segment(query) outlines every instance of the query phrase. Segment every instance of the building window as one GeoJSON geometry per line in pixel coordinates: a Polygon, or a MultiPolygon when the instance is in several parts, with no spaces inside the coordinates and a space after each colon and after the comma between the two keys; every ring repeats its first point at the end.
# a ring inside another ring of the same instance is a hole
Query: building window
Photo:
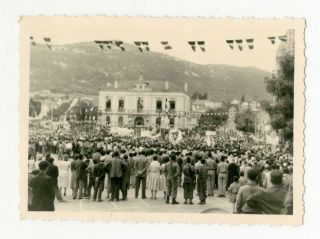
{"type": "Polygon", "coordinates": [[[161,100],[157,100],[156,103],[156,111],[159,111],[157,112],[162,111],[162,101],[161,100]]]}
{"type": "Polygon", "coordinates": [[[169,110],[171,111],[175,111],[176,107],[176,105],[175,101],[169,101],[169,106],[170,106],[169,110]]]}
{"type": "Polygon", "coordinates": [[[107,112],[111,111],[111,99],[107,99],[106,104],[106,110],[107,112]]]}
{"type": "Polygon", "coordinates": [[[157,117],[156,120],[156,125],[158,128],[161,124],[161,117],[157,117]]]}
{"type": "Polygon", "coordinates": [[[121,127],[123,126],[123,118],[121,115],[118,119],[118,126],[121,127]]]}
{"type": "Polygon", "coordinates": [[[118,108],[119,112],[123,112],[125,110],[124,105],[124,100],[122,99],[119,100],[118,108]]]}
{"type": "Polygon", "coordinates": [[[109,125],[110,125],[110,116],[106,116],[106,124],[109,125]]]}
{"type": "Polygon", "coordinates": [[[137,108],[138,112],[143,110],[143,99],[142,98],[138,98],[137,103],[137,108]]]}
{"type": "Polygon", "coordinates": [[[169,121],[169,125],[173,127],[174,127],[174,122],[175,124],[174,119],[174,117],[171,117],[169,121]]]}

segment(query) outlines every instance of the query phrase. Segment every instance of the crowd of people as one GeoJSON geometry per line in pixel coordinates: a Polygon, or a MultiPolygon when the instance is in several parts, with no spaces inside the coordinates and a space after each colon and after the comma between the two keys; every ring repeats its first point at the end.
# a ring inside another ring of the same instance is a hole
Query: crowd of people
{"type": "Polygon", "coordinates": [[[30,133],[28,162],[29,174],[29,210],[36,211],[53,211],[55,197],[58,201],[65,202],[66,195],[70,192],[74,201],[87,197],[94,201],[99,202],[103,201],[102,194],[105,190],[106,198],[110,201],[128,200],[128,190],[134,190],[135,199],[139,197],[143,199],[148,197],[155,200],[159,197],[166,203],[177,204],[181,203],[192,205],[196,194],[199,204],[204,205],[208,197],[229,197],[229,201],[234,205],[233,213],[258,214],[293,214],[292,185],[293,160],[291,155],[279,149],[275,153],[271,151],[269,146],[262,142],[247,142],[243,140],[225,137],[215,137],[214,144],[208,146],[204,139],[187,134],[179,143],[174,145],[165,138],[152,139],[148,138],[104,135],[100,134],[94,135],[83,133],[75,134],[71,133],[41,132],[30,133]],[[177,197],[178,190],[183,190],[183,201],[177,197]],[[149,190],[151,195],[146,195],[149,190]]]}

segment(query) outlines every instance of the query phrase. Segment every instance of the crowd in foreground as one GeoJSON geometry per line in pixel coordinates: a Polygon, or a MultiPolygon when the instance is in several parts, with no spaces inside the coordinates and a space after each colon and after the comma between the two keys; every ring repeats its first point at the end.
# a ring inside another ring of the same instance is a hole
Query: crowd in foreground
{"type": "Polygon", "coordinates": [[[214,145],[208,146],[204,140],[190,136],[186,137],[177,145],[173,145],[166,139],[152,139],[137,137],[100,136],[88,135],[79,136],[58,134],[35,134],[30,136],[29,147],[29,211],[54,211],[54,199],[64,203],[67,189],[71,188],[73,200],[79,200],[83,198],[89,198],[97,202],[103,201],[102,192],[106,191],[108,201],[127,201],[128,190],[134,190],[136,198],[146,199],[148,189],[151,199],[156,200],[160,192],[165,204],[177,204],[182,203],[190,205],[194,204],[194,195],[198,197],[197,204],[205,205],[207,197],[229,197],[229,201],[233,204],[233,212],[245,214],[293,214],[292,177],[293,163],[290,155],[280,150],[271,153],[270,147],[262,143],[250,143],[225,137],[216,138],[214,145]],[[177,190],[183,190],[183,202],[179,202],[177,195],[177,190]]]}

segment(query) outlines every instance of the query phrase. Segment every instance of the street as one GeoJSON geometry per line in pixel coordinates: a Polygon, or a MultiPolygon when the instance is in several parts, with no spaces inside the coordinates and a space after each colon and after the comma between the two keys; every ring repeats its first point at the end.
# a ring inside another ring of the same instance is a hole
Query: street
{"type": "Polygon", "coordinates": [[[196,192],[195,190],[194,196],[193,205],[187,205],[183,204],[183,189],[178,187],[178,195],[177,199],[180,203],[178,205],[166,204],[163,198],[163,193],[161,192],[158,194],[157,199],[151,199],[148,190],[147,193],[147,199],[135,198],[134,195],[134,189],[130,188],[128,192],[128,201],[109,202],[106,198],[105,190],[102,196],[103,202],[95,202],[89,199],[73,200],[71,196],[71,191],[67,192],[67,196],[63,198],[67,201],[62,203],[57,201],[55,203],[56,211],[84,211],[91,212],[95,211],[106,212],[154,212],[173,213],[177,212],[186,213],[232,213],[232,203],[230,203],[227,196],[224,198],[215,196],[213,197],[208,197],[205,205],[198,205],[199,200],[197,196],[195,196],[196,192]]]}

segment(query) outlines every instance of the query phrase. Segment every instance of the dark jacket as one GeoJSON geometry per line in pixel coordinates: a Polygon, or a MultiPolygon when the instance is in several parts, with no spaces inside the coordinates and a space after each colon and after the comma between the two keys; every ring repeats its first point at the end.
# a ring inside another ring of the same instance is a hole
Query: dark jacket
{"type": "Polygon", "coordinates": [[[264,191],[261,191],[248,197],[247,202],[248,206],[255,209],[260,213],[265,214],[283,214],[284,208],[285,210],[285,205],[284,203],[287,195],[287,191],[283,188],[280,186],[276,186],[272,185],[272,186],[264,191]]]}
{"type": "Polygon", "coordinates": [[[97,164],[94,167],[93,174],[96,182],[97,181],[100,182],[104,182],[105,178],[105,175],[107,171],[106,165],[103,163],[101,162],[97,164]]]}
{"type": "Polygon", "coordinates": [[[147,175],[148,163],[147,159],[143,156],[141,156],[141,155],[137,157],[134,163],[134,168],[137,173],[137,176],[142,177],[146,177],[147,175]]]}
{"type": "Polygon", "coordinates": [[[79,180],[86,180],[87,178],[87,174],[86,170],[87,166],[85,162],[82,160],[80,160],[76,166],[76,179],[79,180]]]}
{"type": "Polygon", "coordinates": [[[51,177],[53,185],[57,185],[58,183],[59,170],[57,166],[52,164],[50,164],[47,172],[47,176],[51,177]]]}
{"type": "Polygon", "coordinates": [[[112,159],[108,164],[107,166],[109,174],[111,178],[116,177],[122,177],[123,173],[123,169],[124,171],[127,165],[119,158],[117,156],[116,158],[112,158],[112,159]]]}
{"type": "Polygon", "coordinates": [[[53,186],[51,177],[47,176],[45,173],[41,172],[33,178],[31,182],[32,192],[33,196],[32,201],[32,205],[31,210],[34,211],[53,211],[55,210],[54,205],[55,194],[53,186]]]}

